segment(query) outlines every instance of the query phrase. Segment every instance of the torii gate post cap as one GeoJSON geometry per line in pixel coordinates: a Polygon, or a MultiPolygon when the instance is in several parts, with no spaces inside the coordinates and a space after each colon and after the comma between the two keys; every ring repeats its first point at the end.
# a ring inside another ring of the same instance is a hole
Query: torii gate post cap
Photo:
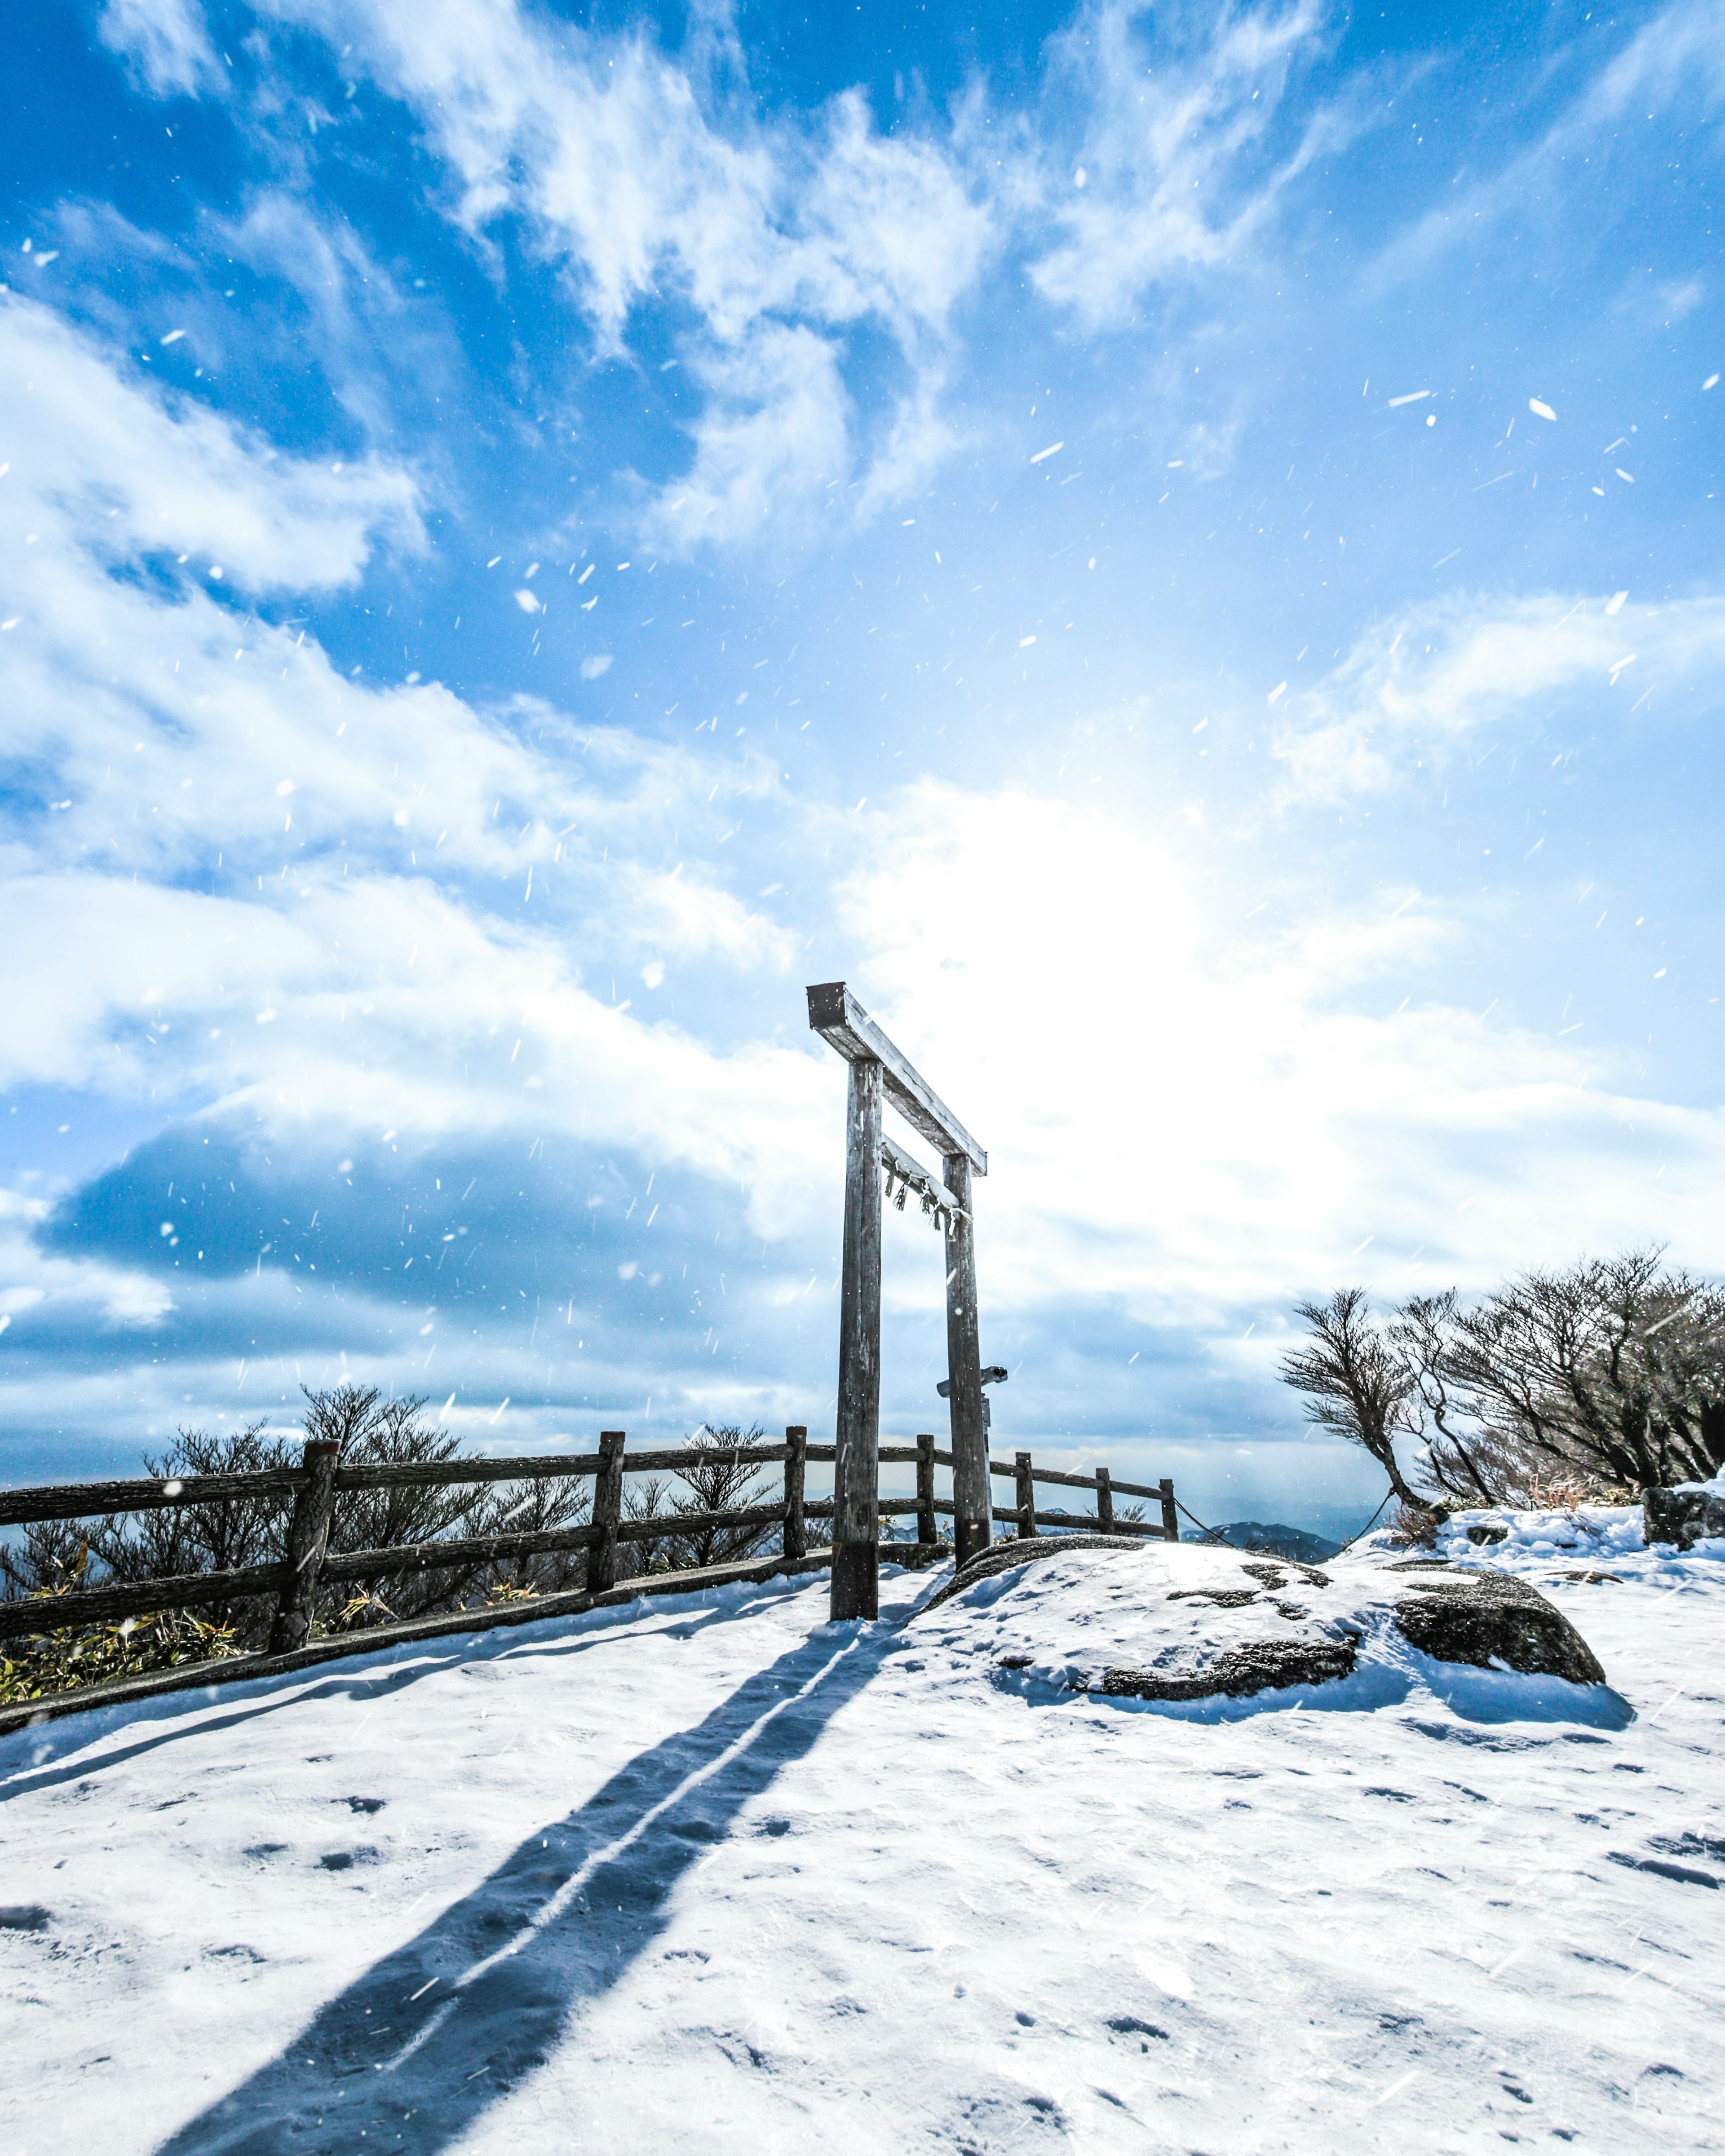
{"type": "MultiPolygon", "coordinates": [[[[1004,1367],[996,1365],[983,1368],[979,1373],[979,1382],[983,1386],[1006,1382],[1010,1373],[1004,1367]]],[[[938,1382],[937,1389],[938,1395],[945,1399],[950,1396],[951,1378],[938,1382]]]]}
{"type": "Polygon", "coordinates": [[[878,1061],[882,1066],[885,1091],[894,1108],[947,1159],[961,1155],[968,1158],[975,1174],[987,1176],[988,1154],[906,1058],[880,1029],[841,981],[807,986],[809,1024],[849,1062],[878,1061]]]}

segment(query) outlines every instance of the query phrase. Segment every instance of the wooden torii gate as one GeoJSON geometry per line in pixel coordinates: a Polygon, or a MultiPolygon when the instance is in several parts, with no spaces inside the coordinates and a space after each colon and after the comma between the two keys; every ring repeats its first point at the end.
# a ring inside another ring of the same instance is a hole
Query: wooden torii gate
{"type": "Polygon", "coordinates": [[[883,1167],[937,1208],[945,1226],[949,1394],[956,1555],[960,1564],[989,1545],[992,1502],[979,1358],[972,1190],[973,1177],[987,1174],[987,1153],[839,981],[807,988],[809,1024],[850,1065],[830,1615],[832,1619],[875,1618],[878,1613],[877,1519],[883,1167]],[[926,1173],[883,1137],[883,1106],[888,1102],[937,1150],[942,1162],[945,1190],[937,1192],[926,1173]]]}

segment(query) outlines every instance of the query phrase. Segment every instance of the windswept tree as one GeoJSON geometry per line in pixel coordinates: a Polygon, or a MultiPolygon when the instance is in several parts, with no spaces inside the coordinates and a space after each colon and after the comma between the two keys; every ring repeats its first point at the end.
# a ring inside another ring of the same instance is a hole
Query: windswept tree
{"type": "Polygon", "coordinates": [[[1527,1465],[1519,1446],[1478,1419],[1474,1396],[1458,1370],[1455,1349],[1461,1319],[1455,1288],[1431,1296],[1414,1296],[1400,1306],[1386,1329],[1389,1346],[1401,1360],[1413,1383],[1408,1407],[1424,1444],[1424,1480],[1436,1496],[1470,1506],[1490,1506],[1532,1496],[1527,1465]]]}
{"type": "Polygon", "coordinates": [[[1409,1407],[1418,1391],[1412,1371],[1372,1315],[1364,1288],[1336,1290],[1326,1303],[1304,1302],[1296,1307],[1310,1330],[1308,1345],[1286,1356],[1279,1372],[1283,1380],[1307,1396],[1302,1405],[1308,1421],[1361,1446],[1384,1469],[1394,1494],[1407,1506],[1421,1509],[1423,1502],[1402,1474],[1394,1446],[1396,1435],[1417,1434],[1420,1421],[1409,1407]]]}
{"type": "MultiPolygon", "coordinates": [[[[1725,1291],[1681,1272],[1662,1271],[1663,1251],[1655,1247],[1523,1274],[1466,1312],[1451,1310],[1440,1362],[1477,1435],[1478,1456],[1593,1484],[1636,1489],[1712,1476],[1725,1461],[1725,1291]]],[[[1445,1482],[1455,1454],[1453,1446],[1432,1454],[1434,1478],[1445,1482]]]]}
{"type": "Polygon", "coordinates": [[[1392,1466],[1396,1435],[1419,1438],[1423,1455],[1420,1476],[1433,1496],[1464,1505],[1538,1504],[1558,1491],[1602,1495],[1714,1476],[1725,1463],[1725,1289],[1663,1267],[1663,1250],[1654,1247],[1527,1272],[1466,1307],[1455,1291],[1408,1299],[1380,1332],[1359,1289],[1338,1291],[1327,1304],[1299,1306],[1313,1333],[1312,1346],[1286,1361],[1282,1376],[1308,1395],[1307,1415],[1363,1445],[1384,1464],[1404,1502],[1413,1502],[1392,1466]]]}

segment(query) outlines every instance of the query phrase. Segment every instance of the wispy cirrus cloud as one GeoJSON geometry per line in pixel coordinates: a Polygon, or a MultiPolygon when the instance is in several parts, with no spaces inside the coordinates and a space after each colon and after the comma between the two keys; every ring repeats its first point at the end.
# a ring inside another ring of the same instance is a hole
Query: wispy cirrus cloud
{"type": "Polygon", "coordinates": [[[1312,1],[1157,22],[1154,42],[1146,33],[1150,10],[1128,3],[1089,7],[1051,43],[1055,90],[1049,105],[1073,115],[1062,171],[1054,170],[1055,141],[1046,141],[1046,205],[1063,237],[1034,259],[1032,275],[1042,292],[1091,329],[1121,323],[1156,287],[1184,284],[1194,275],[1250,268],[1283,190],[1323,146],[1340,144],[1350,131],[1337,111],[1326,109],[1291,129],[1282,108],[1292,74],[1321,52],[1330,31],[1325,11],[1312,1]]]}
{"type": "Polygon", "coordinates": [[[845,92],[806,120],[761,123],[734,107],[720,118],[705,106],[689,70],[640,33],[593,33],[518,7],[444,10],[429,23],[354,0],[271,0],[267,13],[339,40],[384,91],[414,110],[449,178],[451,213],[481,243],[503,218],[518,220],[541,254],[567,264],[571,296],[603,357],[626,354],[638,312],[672,307],[692,319],[682,349],[707,399],[689,427],[693,462],[648,513],[664,544],[680,547],[751,539],[810,509],[824,480],[871,464],[869,439],[839,382],[850,331],[870,323],[891,340],[909,382],[886,456],[903,470],[905,431],[938,392],[948,316],[999,243],[996,218],[950,148],[931,138],[880,134],[860,95],[845,92]]]}
{"type": "MultiPolygon", "coordinates": [[[[1312,0],[1149,28],[1141,6],[1095,6],[1052,40],[1036,104],[1014,113],[979,80],[946,117],[882,131],[860,93],[845,90],[808,114],[758,119],[745,98],[712,92],[711,74],[746,84],[747,57],[733,29],[700,23],[682,54],[666,53],[644,31],[591,32],[522,4],[448,7],[413,21],[372,0],[264,0],[264,20],[316,33],[352,68],[411,110],[435,155],[449,216],[494,260],[506,225],[566,271],[568,296],[602,360],[637,353],[646,321],[669,333],[703,400],[686,424],[691,459],[681,475],[649,491],[645,517],[661,545],[679,550],[799,536],[834,476],[857,480],[846,515],[865,524],[948,461],[966,430],[944,408],[961,359],[953,315],[1014,246],[1029,256],[1034,286],[1059,314],[1086,330],[1123,321],[1145,293],[1251,265],[1288,182],[1349,131],[1337,107],[1291,128],[1283,108],[1291,74],[1322,49],[1327,28],[1312,0]],[[886,339],[893,363],[874,372],[866,409],[845,386],[865,332],[886,339]]],[[[335,241],[287,252],[330,307],[348,281],[313,259],[335,241]]],[[[254,253],[285,236],[283,205],[254,211],[243,237],[254,253]]],[[[146,0],[133,0],[136,50],[152,35],[146,0]]]]}
{"type": "Polygon", "coordinates": [[[315,640],[254,610],[264,592],[351,583],[376,547],[423,545],[417,487],[408,473],[378,460],[345,471],[282,457],[258,436],[134,380],[44,308],[0,299],[0,397],[14,423],[0,447],[0,536],[5,544],[8,911],[28,1007],[0,1050],[4,1081],[128,1091],[148,1076],[164,1098],[198,1101],[276,1084],[289,1065],[357,1099],[386,1066],[449,1068],[460,1043],[562,993],[583,1009],[582,961],[700,958],[746,971],[789,963],[788,932],[731,894],[701,862],[665,859],[673,831],[721,791],[766,816],[782,796],[778,763],[743,746],[715,773],[689,752],[572,720],[542,700],[517,699],[484,713],[436,682],[378,686],[341,676],[315,640]],[[342,1081],[344,1007],[369,1001],[397,1042],[362,1084],[342,1081]]]}
{"type": "Polygon", "coordinates": [[[105,0],[96,28],[105,44],[130,59],[146,87],[157,96],[183,95],[195,97],[202,91],[220,91],[226,86],[223,65],[209,37],[202,8],[196,0],[105,0]]]}
{"type": "Polygon", "coordinates": [[[1438,262],[1457,250],[1475,250],[1507,222],[1531,233],[1564,233],[1566,249],[1576,253],[1604,248],[1615,264],[1615,228],[1634,212],[1635,197],[1621,185],[1622,170],[1635,159],[1633,143],[1649,123],[1715,128],[1725,95],[1725,56],[1717,12],[1706,0],[1679,0],[1639,25],[1596,69],[1587,68],[1598,41],[1577,25],[1547,64],[1575,86],[1531,141],[1509,136],[1509,155],[1486,146],[1476,167],[1459,174],[1454,194],[1393,234],[1368,275],[1373,290],[1429,278],[1438,262]],[[1574,222],[1579,201],[1589,204],[1581,223],[1574,222]]]}
{"type": "Polygon", "coordinates": [[[1311,689],[1291,696],[1274,749],[1284,772],[1282,800],[1335,801],[1382,792],[1404,778],[1420,756],[1435,762],[1471,748],[1493,727],[1547,721],[1552,696],[1563,698],[1563,726],[1575,730],[1578,707],[1615,729],[1656,690],[1660,721],[1672,707],[1692,715],[1718,705],[1720,668],[1725,664],[1725,602],[1700,596],[1647,606],[1617,595],[1455,593],[1402,608],[1373,627],[1311,689]]]}

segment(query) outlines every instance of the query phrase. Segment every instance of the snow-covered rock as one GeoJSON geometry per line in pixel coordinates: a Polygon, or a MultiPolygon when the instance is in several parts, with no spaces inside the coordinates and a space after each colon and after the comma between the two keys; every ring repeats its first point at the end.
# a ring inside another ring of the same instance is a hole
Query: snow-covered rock
{"type": "Polygon", "coordinates": [[[1411,1658],[1604,1690],[1604,1671],[1572,1622],[1527,1582],[1512,1573],[1452,1566],[1440,1558],[1376,1550],[1318,1568],[1221,1546],[1111,1542],[1098,1537],[1046,1537],[995,1546],[932,1599],[918,1625],[978,1628],[988,1639],[995,1670],[1013,1684],[1171,1703],[1312,1691],[1358,1677],[1360,1704],[1406,1693],[1384,1679],[1409,1668],[1411,1658]]]}
{"type": "Polygon", "coordinates": [[[1725,1475],[1705,1482],[1694,1482],[1649,1489],[1643,1493],[1644,1530],[1648,1543],[1669,1543],[1682,1552],[1691,1549],[1698,1540],[1725,1537],[1725,1475]]]}

